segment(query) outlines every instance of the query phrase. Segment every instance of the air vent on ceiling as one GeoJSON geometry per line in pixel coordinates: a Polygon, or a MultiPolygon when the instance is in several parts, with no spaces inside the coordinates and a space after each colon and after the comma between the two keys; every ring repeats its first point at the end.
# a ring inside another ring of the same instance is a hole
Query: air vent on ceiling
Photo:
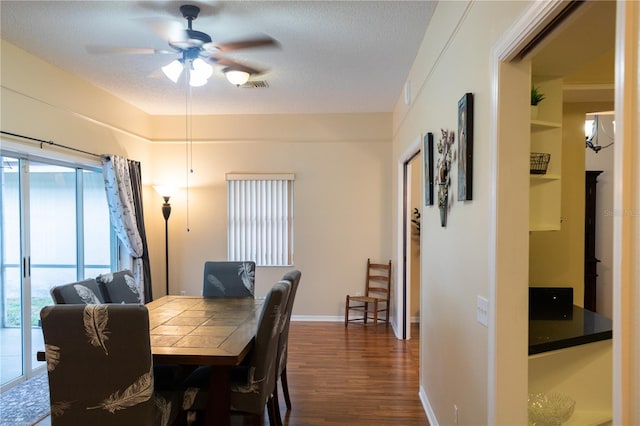
{"type": "Polygon", "coordinates": [[[268,82],[266,81],[247,81],[247,82],[239,87],[244,88],[268,88],[269,86],[268,82]]]}

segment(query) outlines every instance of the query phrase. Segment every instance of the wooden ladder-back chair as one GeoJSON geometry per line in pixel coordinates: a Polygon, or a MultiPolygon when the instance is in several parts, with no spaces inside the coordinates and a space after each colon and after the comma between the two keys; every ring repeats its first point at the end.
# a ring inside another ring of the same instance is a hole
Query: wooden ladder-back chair
{"type": "Polygon", "coordinates": [[[358,321],[362,321],[365,325],[369,319],[372,319],[375,326],[379,322],[385,322],[387,326],[389,323],[389,307],[391,272],[391,261],[389,260],[388,264],[376,263],[371,263],[369,258],[367,261],[366,282],[365,292],[364,296],[357,296],[347,295],[345,306],[345,327],[347,327],[349,322],[358,321]],[[349,318],[350,311],[357,311],[362,313],[362,315],[354,318],[349,318]],[[384,317],[380,318],[380,313],[386,313],[384,317]]]}

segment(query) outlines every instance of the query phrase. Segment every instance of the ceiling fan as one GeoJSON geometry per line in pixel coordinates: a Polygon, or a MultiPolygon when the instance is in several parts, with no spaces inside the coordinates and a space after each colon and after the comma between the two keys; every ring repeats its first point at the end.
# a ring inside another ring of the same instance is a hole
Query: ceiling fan
{"type": "Polygon", "coordinates": [[[165,36],[171,50],[143,49],[138,48],[126,49],[103,47],[86,47],[90,53],[150,53],[154,54],[179,53],[180,57],[162,68],[167,77],[176,83],[184,70],[188,70],[190,85],[195,87],[204,85],[212,74],[213,70],[210,64],[221,66],[226,77],[234,85],[239,86],[247,82],[250,76],[263,73],[265,71],[232,60],[220,55],[232,51],[249,48],[264,47],[276,47],[280,44],[274,39],[266,35],[250,39],[222,42],[213,41],[209,34],[193,29],[192,25],[194,20],[198,18],[200,7],[193,5],[186,4],[179,7],[181,14],[188,22],[187,28],[165,36]]]}

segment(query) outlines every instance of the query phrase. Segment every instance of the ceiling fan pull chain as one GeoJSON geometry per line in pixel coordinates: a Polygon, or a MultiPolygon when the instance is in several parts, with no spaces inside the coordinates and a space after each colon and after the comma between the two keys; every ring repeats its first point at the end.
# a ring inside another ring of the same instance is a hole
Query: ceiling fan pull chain
{"type": "Polygon", "coordinates": [[[190,158],[189,151],[190,148],[189,143],[189,120],[191,109],[190,110],[191,91],[190,87],[188,83],[188,75],[185,75],[185,106],[185,151],[186,189],[186,231],[190,233],[189,210],[189,187],[190,187],[189,183],[190,167],[189,162],[190,158]]]}

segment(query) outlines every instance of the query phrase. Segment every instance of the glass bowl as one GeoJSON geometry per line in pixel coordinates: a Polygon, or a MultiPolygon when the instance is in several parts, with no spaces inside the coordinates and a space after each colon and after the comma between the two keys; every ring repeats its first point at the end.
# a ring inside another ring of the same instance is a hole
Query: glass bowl
{"type": "Polygon", "coordinates": [[[529,394],[528,403],[528,414],[529,424],[533,426],[558,426],[567,421],[573,414],[575,406],[575,401],[568,396],[554,392],[549,393],[535,393],[529,394]]]}

